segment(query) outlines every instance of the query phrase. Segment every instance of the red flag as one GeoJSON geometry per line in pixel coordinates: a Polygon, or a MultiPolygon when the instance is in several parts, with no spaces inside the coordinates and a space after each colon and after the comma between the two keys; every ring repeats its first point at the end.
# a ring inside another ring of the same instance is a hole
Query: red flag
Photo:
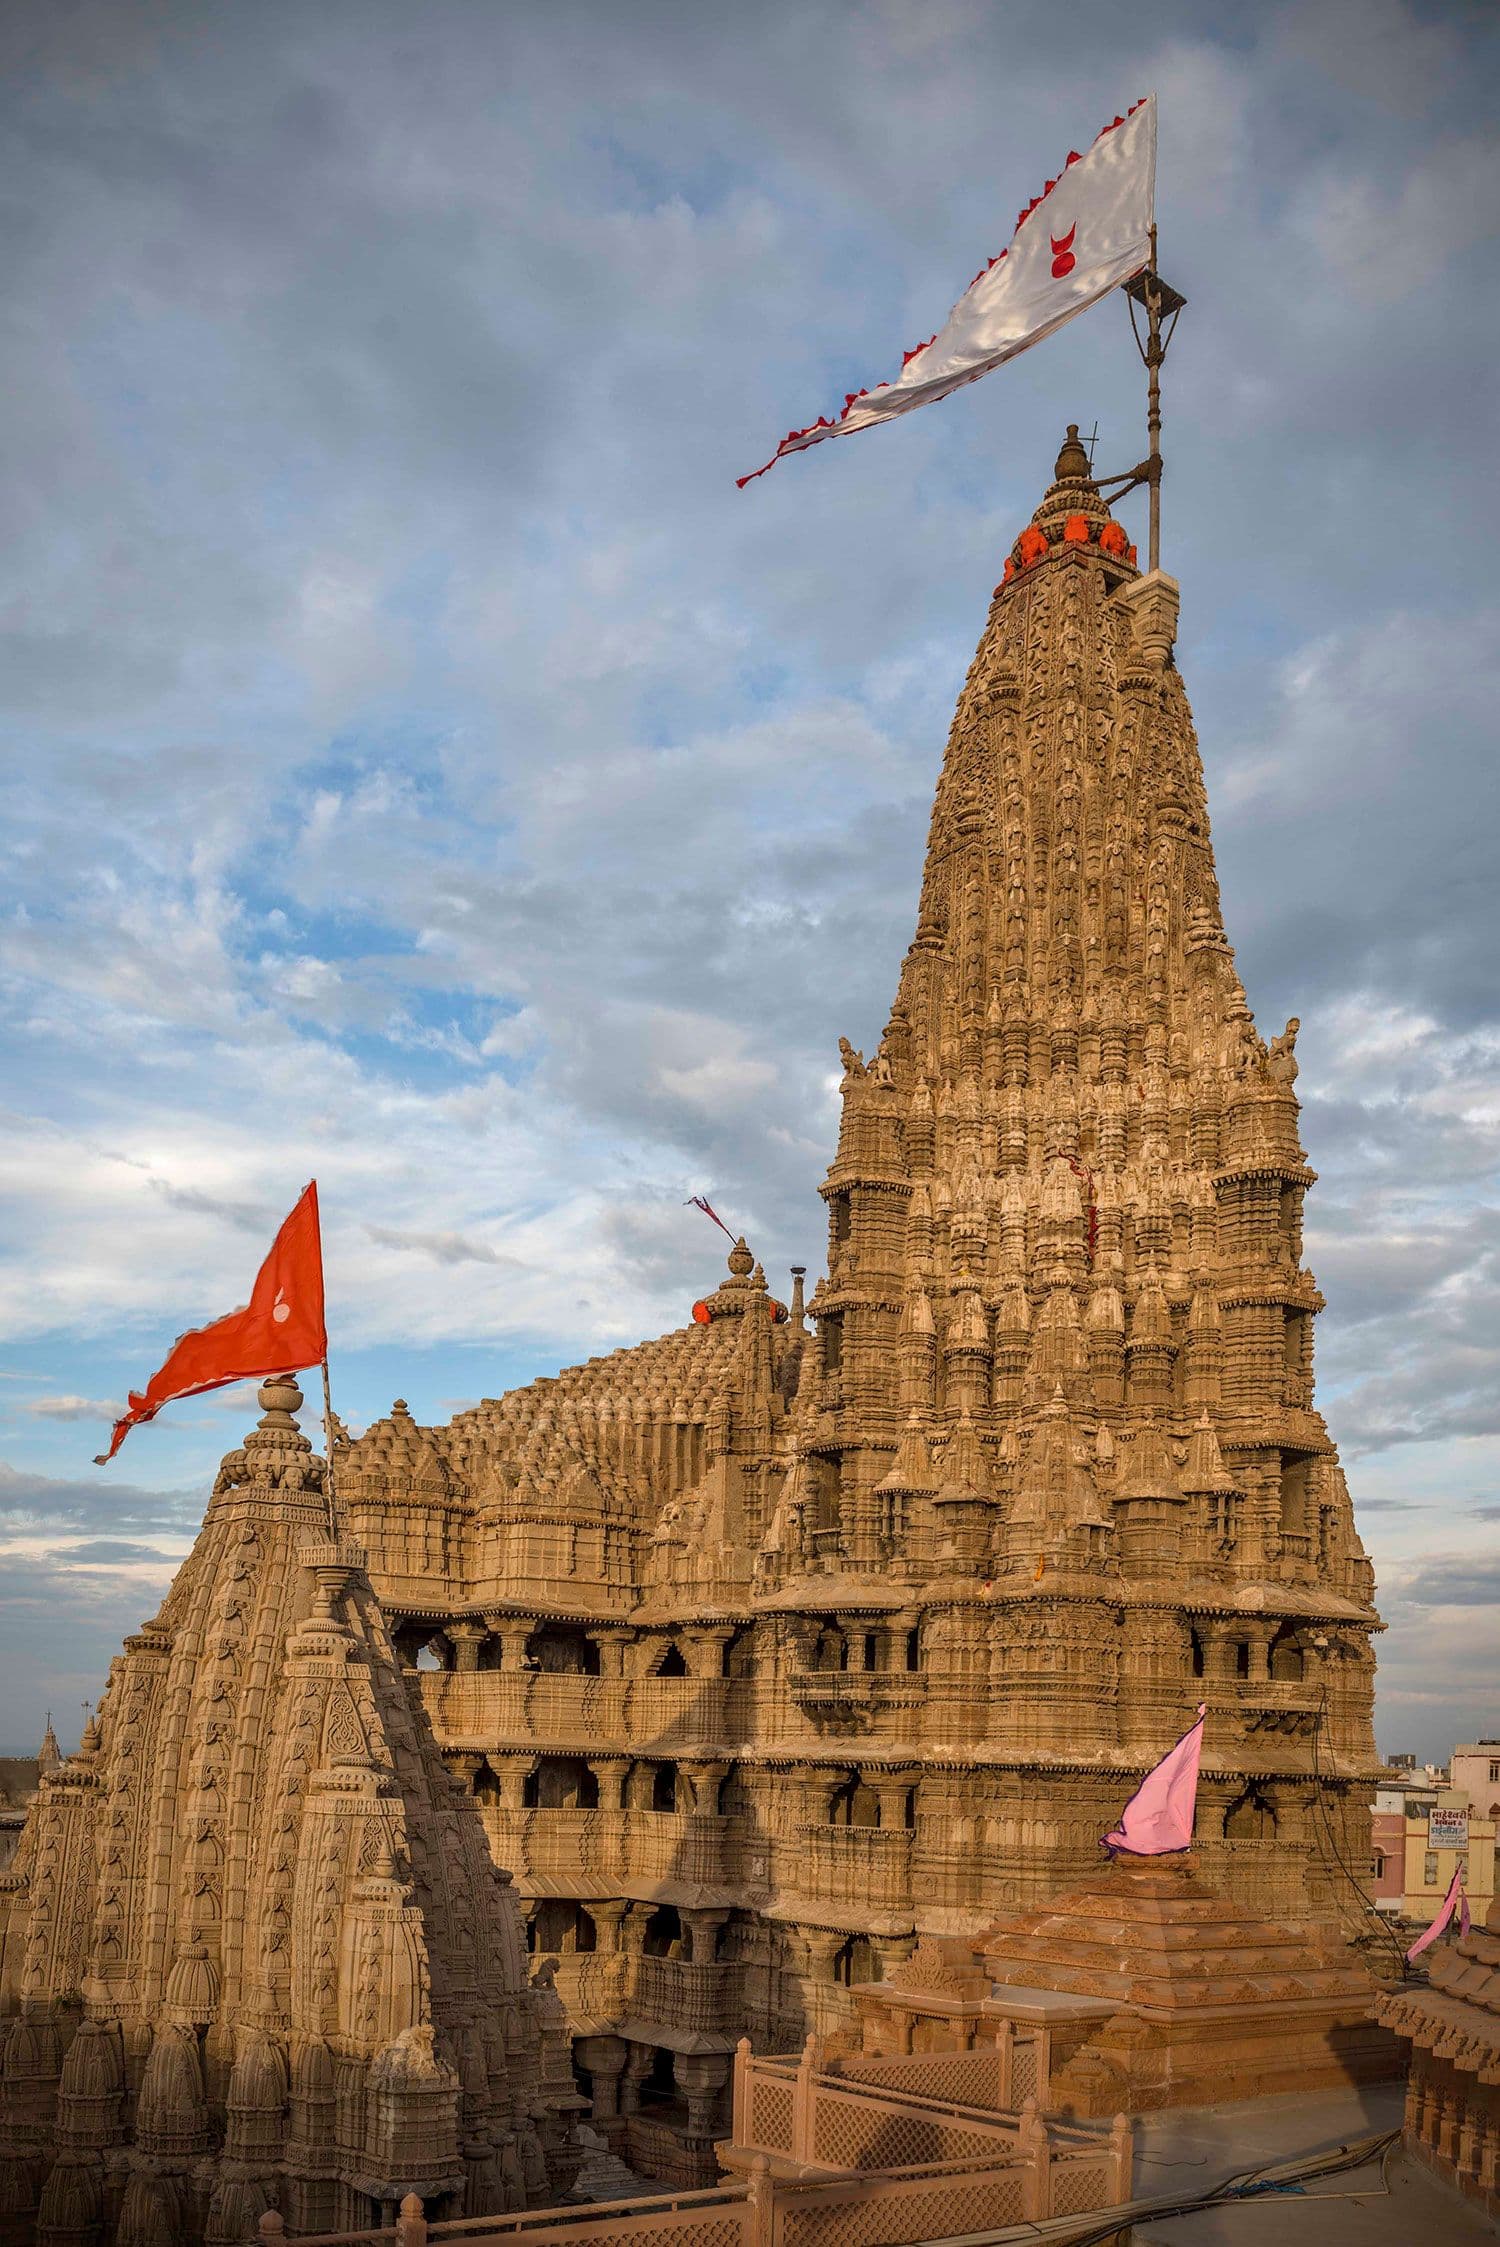
{"type": "Polygon", "coordinates": [[[285,1220],[255,1280],[248,1305],[180,1337],[142,1393],[130,1393],[126,1414],[115,1424],[109,1449],[94,1462],[102,1465],[113,1457],[133,1425],[152,1419],[165,1403],[180,1397],[206,1392],[243,1378],[296,1372],[327,1357],[322,1260],[317,1190],[313,1180],[285,1220]]]}

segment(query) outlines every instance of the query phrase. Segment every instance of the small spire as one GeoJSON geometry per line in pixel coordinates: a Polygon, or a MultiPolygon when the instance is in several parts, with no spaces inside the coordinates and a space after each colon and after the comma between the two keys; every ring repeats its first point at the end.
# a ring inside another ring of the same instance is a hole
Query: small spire
{"type": "Polygon", "coordinates": [[[807,1267],[796,1266],[789,1268],[792,1282],[792,1291],[789,1318],[790,1324],[799,1331],[805,1332],[804,1285],[807,1267]]]}
{"type": "Polygon", "coordinates": [[[42,1775],[51,1776],[61,1768],[62,1758],[53,1728],[50,1710],[47,1710],[44,1737],[38,1757],[39,1770],[42,1775]]]}

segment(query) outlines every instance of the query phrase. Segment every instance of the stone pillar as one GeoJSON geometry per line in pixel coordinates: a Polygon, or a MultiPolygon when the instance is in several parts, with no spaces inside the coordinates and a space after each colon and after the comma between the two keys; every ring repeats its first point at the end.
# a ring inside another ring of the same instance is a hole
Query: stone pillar
{"type": "Polygon", "coordinates": [[[468,1792],[472,1793],[474,1783],[485,1760],[483,1754],[464,1751],[446,1750],[443,1759],[449,1771],[468,1792]]]}
{"type": "Polygon", "coordinates": [[[1198,1626],[1200,1639],[1204,1650],[1204,1681],[1225,1682],[1236,1678],[1236,1646],[1243,1627],[1224,1621],[1204,1621],[1198,1626]]]}
{"type": "Polygon", "coordinates": [[[527,1641],[537,1626],[537,1618],[506,1615],[485,1616],[486,1625],[501,1644],[500,1668],[507,1672],[518,1672],[525,1668],[527,1641]]]}
{"type": "Polygon", "coordinates": [[[1277,1627],[1273,1624],[1253,1624],[1244,1633],[1249,1649],[1249,1668],[1247,1682],[1253,1685],[1269,1682],[1269,1651],[1277,1627]]]}
{"type": "Polygon", "coordinates": [[[717,1933],[726,1924],[730,1915],[728,1908],[703,1908],[685,1907],[682,1913],[688,1936],[690,1962],[697,1967],[714,1964],[717,1933]]]}
{"type": "Polygon", "coordinates": [[[460,1673],[471,1673],[477,1671],[479,1664],[479,1650],[487,1634],[483,1625],[470,1619],[455,1619],[446,1626],[446,1635],[454,1648],[455,1668],[460,1673]]]}
{"type": "Polygon", "coordinates": [[[627,1650],[633,1642],[634,1634],[626,1628],[609,1628],[596,1631],[590,1634],[600,1649],[600,1678],[618,1679],[624,1676],[627,1650]]]}
{"type": "Polygon", "coordinates": [[[618,1811],[622,1805],[622,1791],[629,1768],[628,1759],[623,1756],[588,1757],[588,1767],[598,1783],[600,1810],[618,1811]]]}
{"type": "Polygon", "coordinates": [[[624,1899],[609,1898],[590,1901],[588,1908],[595,1922],[597,1951],[603,1955],[613,1955],[621,1951],[623,1944],[623,1924],[631,1905],[624,1899]]]}
{"type": "Polygon", "coordinates": [[[627,2044],[627,2055],[619,2091],[619,2110],[622,2116],[627,2117],[639,2113],[642,2086],[651,2069],[654,2055],[653,2047],[632,2042],[627,2044]]]}
{"type": "MultiPolygon", "coordinates": [[[[897,1968],[910,1957],[915,1947],[916,1937],[913,1933],[899,1936],[875,1936],[871,1938],[873,1949],[880,1965],[880,1979],[889,1980],[897,1968]]],[[[909,2039],[910,2030],[908,2022],[907,2033],[909,2039]]]]}
{"type": "Polygon", "coordinates": [[[825,1765],[803,1763],[793,1766],[790,1775],[801,1797],[801,1814],[804,1822],[817,1825],[826,1824],[830,1799],[838,1780],[838,1774],[825,1765]]]}
{"type": "Polygon", "coordinates": [[[921,1772],[916,1768],[882,1769],[876,1766],[866,1772],[868,1782],[877,1794],[879,1805],[879,1826],[886,1830],[905,1830],[907,1825],[906,1811],[908,1795],[917,1787],[921,1772]]]}
{"type": "Polygon", "coordinates": [[[525,1781],[536,1768],[539,1759],[535,1754],[511,1753],[495,1750],[488,1759],[500,1786],[502,1806],[508,1811],[522,1811],[525,1781]]]}
{"type": "Polygon", "coordinates": [[[579,2038],[574,2047],[580,2065],[588,2071],[591,2081],[594,2124],[608,2140],[618,2135],[622,2126],[620,2111],[621,2078],[626,2066],[629,2050],[625,2040],[616,2036],[602,2035],[579,2038]]]}
{"type": "Polygon", "coordinates": [[[678,1764],[679,1780],[686,1779],[692,1792],[691,1814],[699,1819],[717,1817],[718,1788],[730,1769],[727,1761],[706,1761],[695,1760],[678,1764]]]}
{"type": "Polygon", "coordinates": [[[806,1927],[802,1932],[808,1958],[809,1979],[825,1985],[832,1981],[834,1961],[848,1938],[842,1931],[806,1927]]]}
{"type": "Polygon", "coordinates": [[[723,1651],[734,1634],[731,1626],[693,1627],[683,1632],[683,1646],[690,1676],[696,1679],[719,1679],[723,1673],[723,1651]]]}
{"type": "Polygon", "coordinates": [[[721,2052],[676,2055],[674,2067],[676,2081],[688,2104],[687,2134],[690,2138],[711,2140],[720,2131],[722,2095],[730,2073],[730,2056],[721,2052]]]}

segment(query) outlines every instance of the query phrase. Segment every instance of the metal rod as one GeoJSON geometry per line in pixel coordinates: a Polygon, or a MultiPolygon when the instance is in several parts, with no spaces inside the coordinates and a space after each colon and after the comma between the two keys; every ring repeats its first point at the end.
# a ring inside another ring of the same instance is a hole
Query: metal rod
{"type": "Polygon", "coordinates": [[[1161,337],[1161,293],[1155,284],[1157,272],[1157,230],[1153,221],[1150,234],[1151,258],[1147,295],[1148,333],[1147,356],[1148,384],[1148,453],[1151,465],[1149,484],[1149,570],[1155,573],[1160,567],[1161,402],[1160,397],[1160,369],[1163,352],[1161,337]]]}
{"type": "Polygon", "coordinates": [[[336,1543],[338,1539],[338,1522],[335,1499],[334,1472],[335,1444],[328,1361],[326,1355],[321,1361],[325,1447],[325,1497],[328,1516],[330,1541],[336,1543]]]}

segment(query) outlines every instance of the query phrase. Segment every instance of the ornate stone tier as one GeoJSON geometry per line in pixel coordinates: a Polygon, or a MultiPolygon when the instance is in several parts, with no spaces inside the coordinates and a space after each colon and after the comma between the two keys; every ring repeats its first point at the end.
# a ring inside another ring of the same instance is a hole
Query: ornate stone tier
{"type": "Polygon", "coordinates": [[[1045,1906],[1003,1922],[977,1945],[922,1945],[892,1979],[859,1992],[865,2050],[879,2052],[1035,2044],[1036,2093],[1046,2109],[1087,2115],[1214,2101],[1231,2081],[1242,2097],[1380,2079],[1400,2070],[1396,2042],[1373,2023],[1374,1984],[1339,1945],[1305,1928],[1274,1926],[1247,1913],[1200,1881],[1191,1860],[1119,1858],[1045,1906]]]}

